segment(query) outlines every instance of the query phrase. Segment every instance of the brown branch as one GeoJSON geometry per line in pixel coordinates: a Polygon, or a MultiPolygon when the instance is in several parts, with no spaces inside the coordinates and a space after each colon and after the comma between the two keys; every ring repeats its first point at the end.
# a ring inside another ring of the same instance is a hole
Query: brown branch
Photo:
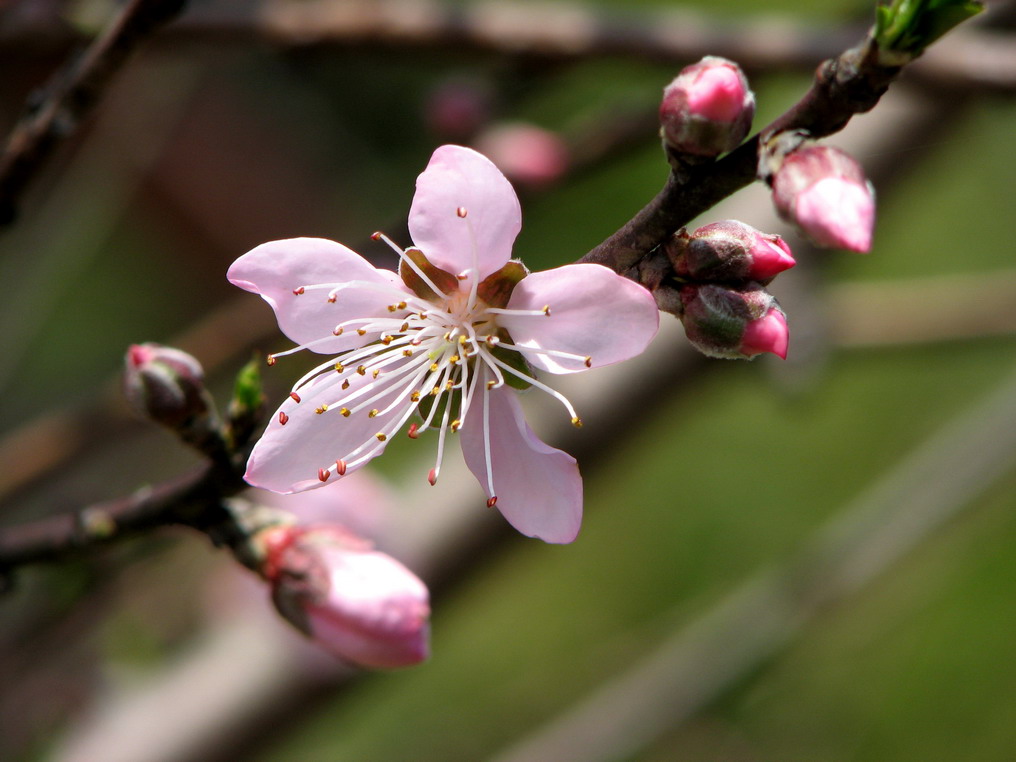
{"type": "Polygon", "coordinates": [[[233,538],[230,515],[222,508],[222,499],[236,494],[247,487],[242,478],[242,467],[231,468],[207,464],[194,471],[151,487],[143,488],[131,495],[114,500],[93,504],[72,512],[0,530],[0,573],[22,565],[59,559],[81,549],[121,539],[158,526],[179,525],[192,527],[209,533],[217,543],[228,542],[233,538]]]}
{"type": "Polygon", "coordinates": [[[624,274],[669,236],[700,214],[756,179],[760,138],[784,130],[799,129],[808,131],[813,137],[823,137],[841,130],[853,115],[868,111],[875,105],[901,69],[878,64],[875,45],[867,39],[863,44],[819,65],[812,87],[798,103],[768,126],[718,162],[671,172],[659,194],[631,220],[615,233],[584,256],[580,261],[602,264],[624,274]]]}
{"type": "Polygon", "coordinates": [[[18,201],[30,181],[60,141],[74,132],[80,122],[92,109],[113,77],[137,45],[154,30],[177,15],[185,5],[186,0],[130,0],[105,30],[84,53],[55,74],[47,87],[47,95],[40,105],[30,104],[9,138],[0,159],[0,225],[10,224],[16,217],[18,201]]]}

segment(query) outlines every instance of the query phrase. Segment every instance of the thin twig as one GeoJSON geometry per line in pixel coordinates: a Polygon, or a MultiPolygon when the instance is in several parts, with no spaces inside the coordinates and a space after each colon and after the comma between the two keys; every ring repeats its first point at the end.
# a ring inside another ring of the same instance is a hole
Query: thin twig
{"type": "Polygon", "coordinates": [[[209,531],[229,518],[221,507],[222,498],[236,494],[248,486],[242,481],[241,469],[229,469],[208,464],[182,476],[138,491],[126,497],[87,506],[79,510],[0,530],[0,573],[22,565],[59,559],[83,548],[118,540],[158,526],[178,524],[209,531]]]}
{"type": "Polygon", "coordinates": [[[131,0],[87,50],[54,75],[47,87],[47,94],[40,105],[30,104],[8,140],[0,159],[0,226],[10,224],[16,216],[19,199],[31,180],[59,142],[74,132],[81,121],[92,109],[116,73],[139,43],[156,29],[176,16],[184,7],[186,0],[131,0]]]}

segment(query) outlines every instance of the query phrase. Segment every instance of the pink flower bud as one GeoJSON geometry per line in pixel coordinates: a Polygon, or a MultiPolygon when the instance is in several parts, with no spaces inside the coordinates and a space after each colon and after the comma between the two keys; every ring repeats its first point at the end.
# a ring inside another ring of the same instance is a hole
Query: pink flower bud
{"type": "Polygon", "coordinates": [[[763,287],[753,284],[739,290],[713,284],[687,285],[680,292],[683,310],[680,316],[688,338],[695,347],[708,356],[731,359],[749,359],[766,351],[785,359],[789,337],[785,316],[775,299],[763,287]]]}
{"type": "Polygon", "coordinates": [[[544,187],[559,179],[567,169],[569,164],[568,150],[563,140],[554,133],[534,125],[522,123],[501,123],[481,133],[475,142],[476,149],[487,156],[509,179],[517,184],[537,188],[544,187]]]}
{"type": "Polygon", "coordinates": [[[266,530],[261,541],[268,547],[262,574],[272,583],[273,599],[280,613],[295,626],[335,655],[362,666],[374,668],[393,668],[413,665],[425,660],[429,654],[429,593],[423,582],[397,560],[373,549],[370,543],[337,526],[306,527],[280,526],[266,530]]]}
{"type": "Polygon", "coordinates": [[[755,101],[744,74],[736,63],[719,57],[707,56],[697,63],[687,67],[665,88],[660,108],[661,134],[666,145],[677,153],[705,157],[713,157],[737,147],[748,133],[754,115],[755,101]]]}
{"type": "Polygon", "coordinates": [[[773,201],[781,217],[795,224],[819,246],[865,252],[870,250],[875,218],[874,190],[859,163],[843,151],[829,146],[808,144],[787,155],[772,177],[773,201]]]}
{"type": "Polygon", "coordinates": [[[665,245],[676,275],[695,281],[741,283],[754,280],[765,285],[779,273],[792,267],[796,264],[789,247],[780,236],[767,234],[736,220],[727,220],[704,225],[689,234],[681,231],[665,245]]]}
{"type": "Polygon", "coordinates": [[[140,414],[168,427],[177,428],[194,418],[204,416],[209,413],[209,403],[204,385],[203,370],[197,360],[183,351],[153,343],[130,346],[125,358],[124,389],[129,403],[140,414]]]}
{"type": "Polygon", "coordinates": [[[741,341],[740,352],[750,357],[759,354],[769,352],[778,356],[782,359],[786,359],[789,339],[789,332],[784,314],[779,308],[773,307],[761,318],[753,320],[746,325],[741,341]]]}

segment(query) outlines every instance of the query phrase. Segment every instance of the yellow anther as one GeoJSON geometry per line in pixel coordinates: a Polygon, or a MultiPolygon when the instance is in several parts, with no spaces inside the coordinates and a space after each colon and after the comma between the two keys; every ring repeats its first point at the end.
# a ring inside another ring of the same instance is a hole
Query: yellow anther
{"type": "Polygon", "coordinates": [[[379,410],[377,409],[372,409],[368,414],[369,419],[370,418],[374,418],[379,414],[379,410]]]}
{"type": "Polygon", "coordinates": [[[372,377],[373,379],[377,379],[380,373],[380,369],[375,369],[372,373],[372,377]]]}
{"type": "Polygon", "coordinates": [[[386,441],[387,439],[387,435],[382,432],[380,432],[375,435],[378,440],[382,442],[386,441]]]}
{"type": "Polygon", "coordinates": [[[486,386],[487,390],[491,390],[496,386],[497,382],[494,380],[489,380],[486,384],[486,386]]]}
{"type": "Polygon", "coordinates": [[[339,412],[344,417],[349,417],[351,413],[351,412],[348,408],[344,407],[342,407],[339,412]]]}
{"type": "Polygon", "coordinates": [[[361,375],[361,376],[366,375],[366,367],[363,365],[358,366],[358,367],[356,372],[361,375]]]}
{"type": "Polygon", "coordinates": [[[397,307],[399,309],[406,309],[407,307],[407,302],[403,301],[399,301],[401,302],[398,302],[397,307]]]}
{"type": "Polygon", "coordinates": [[[413,402],[417,402],[420,400],[421,396],[421,392],[419,391],[413,391],[411,395],[410,396],[411,401],[413,402]]]}
{"type": "Polygon", "coordinates": [[[334,366],[335,370],[340,373],[344,371],[344,367],[341,362],[336,362],[334,366]]]}
{"type": "Polygon", "coordinates": [[[357,334],[361,336],[365,335],[368,332],[364,329],[362,328],[358,328],[360,329],[357,329],[357,334]]]}
{"type": "Polygon", "coordinates": [[[459,362],[461,358],[457,355],[453,355],[448,358],[448,362],[453,365],[454,365],[459,362]]]}
{"type": "Polygon", "coordinates": [[[411,357],[413,353],[414,352],[410,349],[404,349],[402,352],[403,356],[407,357],[411,357]]]}
{"type": "Polygon", "coordinates": [[[382,342],[385,346],[390,345],[393,340],[394,340],[394,336],[390,335],[385,335],[381,340],[381,344],[382,342]]]}
{"type": "Polygon", "coordinates": [[[431,389],[429,393],[431,396],[435,396],[439,394],[441,390],[440,387],[436,386],[431,389]]]}
{"type": "Polygon", "coordinates": [[[583,423],[581,419],[577,417],[573,417],[571,420],[572,425],[576,427],[577,428],[581,428],[583,424],[583,423]]]}
{"type": "Polygon", "coordinates": [[[393,305],[388,305],[387,308],[389,312],[394,312],[398,309],[398,305],[396,304],[391,304],[393,305]]]}
{"type": "Polygon", "coordinates": [[[440,367],[438,363],[432,363],[430,367],[430,372],[434,372],[438,371],[439,367],[440,367]]]}
{"type": "Polygon", "coordinates": [[[461,420],[458,419],[451,421],[450,428],[452,432],[457,432],[462,424],[461,420]]]}
{"type": "Polygon", "coordinates": [[[277,362],[277,358],[273,355],[269,354],[266,359],[267,366],[274,366],[277,362]]]}
{"type": "Polygon", "coordinates": [[[322,414],[328,410],[328,406],[325,404],[323,404],[316,408],[315,412],[320,415],[321,414],[322,414]]]}
{"type": "Polygon", "coordinates": [[[454,382],[450,379],[448,379],[445,383],[445,390],[447,391],[451,391],[454,387],[454,382]]]}
{"type": "Polygon", "coordinates": [[[546,316],[550,316],[550,309],[549,305],[545,305],[541,310],[546,316]]]}

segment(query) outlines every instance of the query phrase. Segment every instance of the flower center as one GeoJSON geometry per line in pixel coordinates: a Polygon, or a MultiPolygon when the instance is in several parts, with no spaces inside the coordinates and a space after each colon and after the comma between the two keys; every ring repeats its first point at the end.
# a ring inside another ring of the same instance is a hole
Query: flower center
{"type": "MultiPolygon", "coordinates": [[[[409,254],[381,234],[374,234],[392,247],[433,296],[428,299],[391,284],[360,281],[298,285],[292,292],[300,298],[313,298],[313,294],[324,292],[326,301],[337,304],[346,289],[370,289],[392,296],[381,315],[348,319],[336,325],[331,334],[268,357],[270,365],[276,358],[319,345],[352,331],[366,338],[367,344],[341,353],[310,371],[296,383],[290,396],[300,404],[300,392],[312,381],[328,385],[321,390],[332,398],[314,408],[317,415],[336,414],[354,424],[368,419],[377,425],[366,430],[363,441],[335,460],[317,468],[318,479],[325,482],[333,473],[341,475],[380,454],[389,438],[402,429],[415,412],[422,420],[409,426],[408,437],[415,439],[430,428],[438,428],[437,462],[427,477],[434,485],[440,472],[447,432],[458,432],[475,405],[480,404],[490,506],[496,503],[491,473],[489,393],[507,384],[519,388],[535,387],[551,395],[565,406],[575,426],[582,424],[569,400],[536,379],[521,351],[584,360],[588,367],[591,359],[564,352],[518,347],[497,321],[500,314],[545,321],[551,314],[549,305],[535,311],[493,307],[479,296],[479,273],[474,267],[453,277],[431,278],[409,254]],[[331,381],[318,379],[332,373],[331,381]]],[[[280,411],[279,424],[286,425],[290,416],[280,411]]]]}

